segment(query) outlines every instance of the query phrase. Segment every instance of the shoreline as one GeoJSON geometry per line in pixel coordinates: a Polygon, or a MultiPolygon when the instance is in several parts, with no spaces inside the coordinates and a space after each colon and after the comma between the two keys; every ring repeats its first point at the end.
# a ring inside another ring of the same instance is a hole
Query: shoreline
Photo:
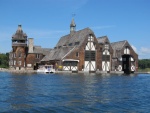
{"type": "MultiPolygon", "coordinates": [[[[0,72],[4,72],[15,73],[27,73],[32,74],[33,73],[37,73],[37,71],[35,70],[13,70],[4,68],[0,68],[0,72]]],[[[93,73],[98,74],[124,74],[124,72],[122,71],[111,71],[108,73],[105,71],[97,71],[93,73]]],[[[58,74],[61,73],[65,74],[66,72],[66,74],[77,73],[81,73],[85,74],[86,73],[90,73],[88,72],[80,71],[76,72],[68,71],[57,71],[54,73],[58,74]]],[[[150,72],[133,72],[135,73],[130,73],[133,74],[150,74],[150,72]]]]}

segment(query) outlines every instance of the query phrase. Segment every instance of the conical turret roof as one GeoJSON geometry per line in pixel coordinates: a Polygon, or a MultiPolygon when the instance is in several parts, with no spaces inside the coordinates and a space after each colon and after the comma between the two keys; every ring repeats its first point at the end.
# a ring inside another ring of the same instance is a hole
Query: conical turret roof
{"type": "Polygon", "coordinates": [[[18,25],[18,28],[16,32],[12,37],[13,40],[27,40],[27,36],[26,33],[23,32],[21,25],[18,25]]]}
{"type": "Polygon", "coordinates": [[[75,27],[76,25],[74,21],[74,17],[71,22],[70,27],[75,27]]]}

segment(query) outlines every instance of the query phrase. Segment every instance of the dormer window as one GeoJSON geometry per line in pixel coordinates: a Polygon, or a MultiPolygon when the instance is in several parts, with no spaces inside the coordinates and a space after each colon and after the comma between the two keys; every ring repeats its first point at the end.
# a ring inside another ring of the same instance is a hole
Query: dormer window
{"type": "Polygon", "coordinates": [[[75,45],[79,45],[80,42],[75,42],[75,45]]]}
{"type": "Polygon", "coordinates": [[[76,52],[76,57],[79,57],[79,52],[76,52]]]}
{"type": "Polygon", "coordinates": [[[109,43],[107,41],[105,44],[105,50],[109,50],[109,43]]]}
{"type": "Polygon", "coordinates": [[[90,34],[88,38],[88,41],[94,41],[94,39],[92,35],[90,34]]]}
{"type": "Polygon", "coordinates": [[[70,43],[69,46],[72,46],[72,43],[70,43]]]}

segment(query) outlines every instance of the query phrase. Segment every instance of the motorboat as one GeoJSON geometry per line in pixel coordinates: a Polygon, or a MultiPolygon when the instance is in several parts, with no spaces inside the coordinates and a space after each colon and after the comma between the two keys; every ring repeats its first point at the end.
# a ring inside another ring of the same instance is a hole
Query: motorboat
{"type": "Polygon", "coordinates": [[[37,72],[40,73],[55,73],[55,69],[54,69],[53,65],[43,65],[39,66],[39,69],[37,69],[37,72]]]}

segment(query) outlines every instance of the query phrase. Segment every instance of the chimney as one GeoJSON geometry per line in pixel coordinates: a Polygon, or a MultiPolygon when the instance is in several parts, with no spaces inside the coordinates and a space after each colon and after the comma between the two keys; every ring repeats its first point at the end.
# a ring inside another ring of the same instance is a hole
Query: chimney
{"type": "Polygon", "coordinates": [[[28,41],[28,53],[33,53],[33,51],[34,41],[33,43],[34,39],[33,38],[29,38],[28,41]]]}

